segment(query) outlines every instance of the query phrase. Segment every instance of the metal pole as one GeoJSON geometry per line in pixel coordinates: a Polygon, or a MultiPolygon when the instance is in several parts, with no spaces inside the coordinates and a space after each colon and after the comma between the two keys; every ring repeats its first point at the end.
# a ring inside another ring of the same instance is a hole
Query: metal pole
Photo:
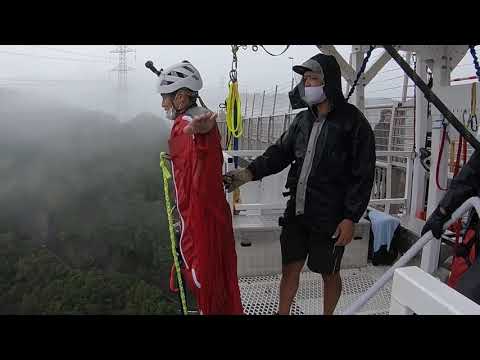
{"type": "Polygon", "coordinates": [[[272,115],[275,115],[275,111],[276,103],[277,95],[278,85],[276,85],[275,89],[274,102],[273,104],[272,115]]]}
{"type": "Polygon", "coordinates": [[[261,108],[260,117],[264,116],[263,115],[264,104],[265,96],[265,89],[263,92],[262,101],[261,108]]]}
{"type": "MultiPolygon", "coordinates": [[[[421,231],[419,228],[422,224],[416,217],[417,212],[424,210],[425,196],[426,173],[420,161],[420,157],[416,156],[414,160],[413,171],[412,190],[409,227],[415,229],[417,233],[421,231]]],[[[415,150],[416,154],[420,153],[419,149],[425,147],[427,127],[426,106],[426,100],[416,88],[415,119],[415,150]]],[[[416,56],[417,62],[416,71],[421,79],[426,80],[427,75],[426,70],[426,65],[423,56],[417,53],[416,56]]]]}
{"type": "Polygon", "coordinates": [[[434,93],[428,86],[413,70],[399,54],[395,48],[391,45],[383,45],[384,48],[397,63],[407,74],[423,93],[445,118],[467,141],[476,150],[480,150],[480,143],[465,127],[446,106],[434,93]]]}
{"type": "MultiPolygon", "coordinates": [[[[291,86],[291,91],[293,90],[294,82],[294,78],[292,75],[291,86]]],[[[291,103],[289,100],[289,108],[288,113],[290,113],[292,109],[291,108],[291,103]]]]}
{"type": "Polygon", "coordinates": [[[245,95],[245,108],[244,115],[246,118],[247,113],[248,97],[248,92],[246,92],[245,95]]]}
{"type": "MultiPolygon", "coordinates": [[[[407,74],[404,74],[404,78],[402,96],[402,103],[405,103],[408,91],[408,78],[407,74]]],[[[411,52],[407,52],[406,57],[406,61],[409,65],[410,64],[411,54],[411,52]]]]}
{"type": "MultiPolygon", "coordinates": [[[[387,158],[386,179],[386,198],[390,199],[392,196],[392,156],[389,155],[387,158]]],[[[397,103],[394,103],[391,110],[391,116],[390,121],[388,141],[387,148],[388,151],[392,151],[392,147],[394,127],[395,115],[396,109],[398,105],[397,103]]],[[[390,205],[388,202],[385,206],[385,213],[390,215],[390,205]]]]}
{"type": "MultiPolygon", "coordinates": [[[[289,58],[291,61],[291,89],[289,90],[293,90],[294,80],[293,63],[294,58],[293,57],[289,57],[289,58]]],[[[289,100],[289,106],[288,113],[290,113],[291,109],[291,104],[289,100]]]]}
{"type": "MultiPolygon", "coordinates": [[[[427,217],[433,212],[446,192],[438,188],[436,184],[436,176],[438,173],[438,181],[441,187],[446,188],[448,180],[448,145],[443,147],[442,153],[440,153],[443,127],[442,124],[444,117],[432,114],[431,151],[432,152],[428,193],[427,217]],[[437,161],[441,155],[441,162],[437,161]]],[[[440,251],[440,242],[432,242],[423,248],[421,263],[421,269],[431,274],[437,269],[440,251]]],[[[437,59],[432,63],[433,89],[435,90],[450,86],[450,72],[447,66],[443,66],[442,60],[437,59]]]]}
{"type": "Polygon", "coordinates": [[[255,91],[254,93],[252,105],[251,117],[253,117],[254,113],[255,99],[256,95],[255,91]]]}

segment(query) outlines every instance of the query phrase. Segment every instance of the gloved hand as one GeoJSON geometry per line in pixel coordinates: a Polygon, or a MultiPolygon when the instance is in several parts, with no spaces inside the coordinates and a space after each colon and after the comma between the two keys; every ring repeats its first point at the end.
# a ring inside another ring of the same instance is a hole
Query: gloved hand
{"type": "Polygon", "coordinates": [[[422,236],[431,229],[433,235],[436,239],[440,239],[443,232],[443,227],[445,223],[450,219],[450,215],[446,213],[444,209],[440,207],[436,207],[438,208],[431,214],[423,228],[421,234],[422,236]]]}
{"type": "Polygon", "coordinates": [[[253,177],[252,173],[246,168],[240,168],[242,169],[237,169],[230,171],[223,176],[223,181],[228,192],[230,193],[246,183],[252,181],[253,177]]]}

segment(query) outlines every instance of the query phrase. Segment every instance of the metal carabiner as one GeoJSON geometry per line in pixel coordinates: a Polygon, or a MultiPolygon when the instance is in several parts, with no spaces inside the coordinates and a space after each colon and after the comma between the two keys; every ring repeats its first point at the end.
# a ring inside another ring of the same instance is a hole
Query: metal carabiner
{"type": "Polygon", "coordinates": [[[474,115],[470,115],[468,122],[469,125],[471,130],[474,132],[477,132],[478,128],[478,122],[476,114],[472,114],[474,115]]]}
{"type": "Polygon", "coordinates": [[[450,145],[451,142],[451,139],[448,130],[449,122],[447,121],[445,117],[443,117],[442,120],[442,124],[443,130],[445,133],[445,137],[447,141],[450,145]]]}

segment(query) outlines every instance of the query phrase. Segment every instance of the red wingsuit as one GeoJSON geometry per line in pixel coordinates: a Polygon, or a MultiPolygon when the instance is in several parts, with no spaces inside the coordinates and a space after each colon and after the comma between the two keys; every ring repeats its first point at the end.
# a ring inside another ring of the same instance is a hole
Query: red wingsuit
{"type": "Polygon", "coordinates": [[[204,315],[217,314],[243,314],[237,275],[237,263],[231,213],[223,188],[222,175],[223,158],[220,133],[216,125],[208,134],[187,135],[182,132],[193,116],[198,115],[207,110],[200,107],[193,107],[183,115],[178,116],[174,122],[169,141],[169,151],[172,162],[177,207],[182,225],[182,230],[179,242],[181,256],[183,260],[182,273],[188,288],[196,298],[199,312],[204,315]]]}

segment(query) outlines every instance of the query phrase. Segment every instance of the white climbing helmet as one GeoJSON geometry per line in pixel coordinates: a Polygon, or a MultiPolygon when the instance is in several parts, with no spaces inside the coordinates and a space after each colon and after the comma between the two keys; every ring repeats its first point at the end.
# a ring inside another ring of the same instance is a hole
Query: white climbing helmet
{"type": "Polygon", "coordinates": [[[161,94],[170,94],[182,88],[186,88],[194,92],[198,92],[202,88],[203,84],[199,71],[188,61],[185,60],[180,63],[171,66],[165,70],[162,71],[158,77],[157,91],[161,94]]]}

